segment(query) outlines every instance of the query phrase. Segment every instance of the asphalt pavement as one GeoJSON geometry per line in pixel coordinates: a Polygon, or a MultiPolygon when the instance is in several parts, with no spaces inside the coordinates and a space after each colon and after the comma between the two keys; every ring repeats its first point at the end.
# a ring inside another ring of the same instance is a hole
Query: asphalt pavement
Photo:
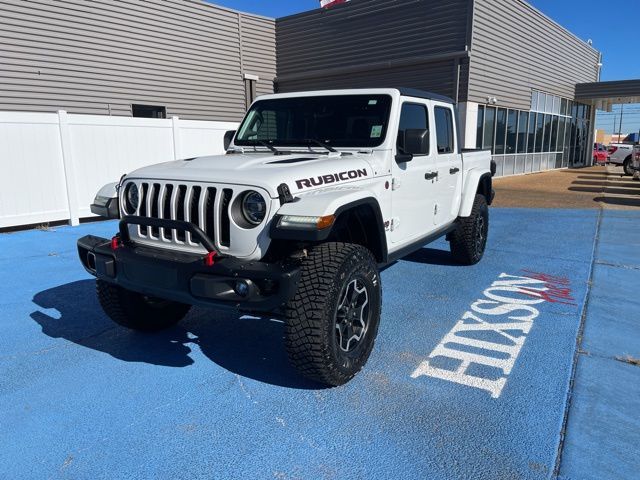
{"type": "Polygon", "coordinates": [[[117,230],[114,221],[0,235],[0,410],[0,478],[23,479],[58,478],[90,479],[265,478],[542,479],[559,473],[565,478],[629,478],[639,467],[637,456],[627,455],[621,424],[635,440],[638,429],[627,400],[617,409],[604,405],[621,394],[638,396],[639,367],[614,357],[638,355],[637,305],[609,282],[634,282],[640,266],[607,245],[640,231],[640,213],[592,210],[492,209],[488,251],[480,264],[467,268],[453,263],[445,240],[437,241],[382,271],[383,310],[378,340],[365,370],[344,387],[326,389],[303,379],[288,365],[282,341],[283,323],[277,318],[259,318],[196,308],[179,326],[157,334],[136,333],[114,325],[98,307],[93,281],[77,260],[75,240],[86,233],[109,236],[117,230]],[[604,427],[620,437],[613,454],[630,457],[617,477],[595,476],[601,471],[615,471],[616,465],[590,463],[584,456],[602,452],[603,441],[594,440],[604,427]],[[594,401],[612,418],[594,421],[594,401]],[[584,332],[580,353],[576,355],[576,338],[584,332]]]}

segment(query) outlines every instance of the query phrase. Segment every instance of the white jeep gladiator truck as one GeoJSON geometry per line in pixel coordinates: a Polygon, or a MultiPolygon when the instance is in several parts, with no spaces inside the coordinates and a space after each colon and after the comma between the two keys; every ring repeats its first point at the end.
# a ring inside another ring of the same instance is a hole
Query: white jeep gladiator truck
{"type": "Polygon", "coordinates": [[[454,258],[462,264],[473,265],[482,258],[487,240],[494,168],[489,151],[461,151],[455,106],[451,99],[419,90],[386,88],[319,91],[261,96],[254,102],[236,132],[228,132],[226,154],[173,161],[135,170],[99,191],[91,211],[105,217],[119,219],[119,233],[110,239],[86,236],[77,241],[80,259],[87,271],[97,277],[97,295],[104,310],[116,323],[132,329],[150,331],[168,327],[183,319],[192,305],[223,307],[258,313],[281,314],[285,321],[285,344],[291,362],[305,376],[332,387],[347,382],[362,368],[372,351],[381,313],[380,268],[446,234],[454,258]]]}

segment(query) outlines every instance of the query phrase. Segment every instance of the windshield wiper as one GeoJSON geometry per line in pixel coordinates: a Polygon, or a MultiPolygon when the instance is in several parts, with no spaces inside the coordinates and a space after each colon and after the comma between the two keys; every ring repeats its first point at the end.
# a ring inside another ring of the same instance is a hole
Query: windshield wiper
{"type": "Polygon", "coordinates": [[[260,140],[255,140],[255,142],[260,144],[260,145],[264,146],[274,153],[274,155],[284,155],[289,153],[290,152],[279,150],[276,148],[270,143],[266,141],[260,140]]]}
{"type": "Polygon", "coordinates": [[[333,153],[338,152],[335,148],[331,146],[326,143],[316,139],[307,139],[305,140],[308,145],[313,144],[320,146],[324,148],[333,153]]]}

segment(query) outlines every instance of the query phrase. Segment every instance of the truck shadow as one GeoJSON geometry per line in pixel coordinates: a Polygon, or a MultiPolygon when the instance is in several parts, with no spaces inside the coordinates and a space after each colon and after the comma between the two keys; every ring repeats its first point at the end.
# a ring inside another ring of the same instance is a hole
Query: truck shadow
{"type": "Polygon", "coordinates": [[[456,262],[449,250],[443,250],[425,247],[424,247],[411,253],[400,259],[401,260],[416,263],[447,266],[460,266],[459,262],[456,262]]]}
{"type": "Polygon", "coordinates": [[[195,308],[175,327],[156,333],[140,333],[115,325],[103,312],[96,298],[94,280],[81,280],[38,292],[32,300],[40,308],[31,314],[31,318],[41,326],[43,333],[53,338],[61,338],[81,346],[106,353],[117,359],[128,362],[139,362],[168,367],[185,367],[194,363],[192,352],[195,346],[209,359],[229,372],[269,384],[298,389],[323,389],[322,385],[306,380],[289,364],[283,342],[284,325],[280,320],[258,317],[243,316],[238,313],[195,308]]]}

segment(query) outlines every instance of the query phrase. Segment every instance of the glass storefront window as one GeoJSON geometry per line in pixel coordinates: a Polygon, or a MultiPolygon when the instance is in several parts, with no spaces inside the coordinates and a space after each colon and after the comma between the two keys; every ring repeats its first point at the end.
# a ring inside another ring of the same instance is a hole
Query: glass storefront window
{"type": "Polygon", "coordinates": [[[483,140],[483,149],[491,149],[493,145],[494,131],[496,108],[494,107],[486,107],[484,117],[483,140]]]}
{"type": "Polygon", "coordinates": [[[558,133],[558,125],[559,117],[557,116],[553,116],[552,119],[551,131],[550,144],[550,150],[551,152],[558,151],[557,145],[558,133]]]}
{"type": "Polygon", "coordinates": [[[534,90],[532,92],[531,109],[532,111],[536,111],[538,107],[538,92],[534,90]]]}
{"type": "Polygon", "coordinates": [[[484,106],[480,105],[478,108],[477,122],[476,143],[476,148],[482,149],[483,144],[483,135],[484,113],[484,106]]]}
{"type": "Polygon", "coordinates": [[[507,116],[506,137],[506,144],[505,153],[509,154],[516,152],[517,128],[518,115],[518,111],[509,109],[507,116]]]}
{"type": "Polygon", "coordinates": [[[524,111],[520,111],[519,114],[518,126],[517,131],[518,131],[517,142],[517,153],[526,153],[527,134],[528,120],[529,114],[524,111]]]}
{"type": "Polygon", "coordinates": [[[552,150],[550,150],[551,140],[551,127],[553,116],[551,115],[545,115],[544,120],[544,135],[543,152],[548,152],[552,150]]]}
{"type": "Polygon", "coordinates": [[[541,114],[537,114],[536,125],[535,148],[535,153],[542,152],[544,136],[544,119],[545,115],[541,114]]]}
{"type": "Polygon", "coordinates": [[[567,107],[568,101],[564,98],[562,98],[561,101],[560,114],[563,115],[567,115],[567,107]]]}
{"type": "Polygon", "coordinates": [[[534,152],[535,139],[536,117],[538,114],[531,112],[530,114],[529,112],[528,133],[527,152],[530,153],[534,152]]]}
{"type": "Polygon", "coordinates": [[[497,113],[496,122],[496,126],[495,145],[493,150],[494,154],[505,154],[505,138],[506,120],[507,110],[504,108],[498,108],[497,113]]]}

